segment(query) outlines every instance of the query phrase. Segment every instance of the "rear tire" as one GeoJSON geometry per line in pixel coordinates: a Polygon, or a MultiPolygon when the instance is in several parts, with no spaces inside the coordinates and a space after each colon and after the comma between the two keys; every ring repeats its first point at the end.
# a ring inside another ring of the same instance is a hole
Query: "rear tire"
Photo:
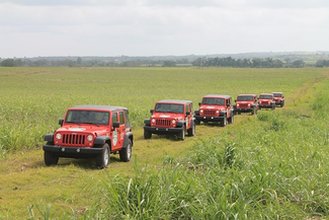
{"type": "Polygon", "coordinates": [[[96,158],[96,164],[99,169],[102,169],[108,166],[109,164],[109,159],[110,149],[108,144],[106,144],[108,143],[104,144],[102,148],[103,148],[103,152],[96,158]]]}
{"type": "Polygon", "coordinates": [[[148,131],[144,130],[144,139],[151,139],[152,135],[152,133],[148,131]]]}
{"type": "Polygon", "coordinates": [[[58,163],[59,157],[57,156],[52,153],[45,151],[44,152],[44,161],[46,166],[57,165],[58,163]]]}
{"type": "Polygon", "coordinates": [[[129,138],[127,146],[119,151],[120,159],[121,161],[125,162],[129,162],[131,160],[132,150],[132,144],[130,139],[129,138]]]}
{"type": "Polygon", "coordinates": [[[201,122],[199,120],[195,120],[195,124],[198,125],[200,125],[201,122]]]}

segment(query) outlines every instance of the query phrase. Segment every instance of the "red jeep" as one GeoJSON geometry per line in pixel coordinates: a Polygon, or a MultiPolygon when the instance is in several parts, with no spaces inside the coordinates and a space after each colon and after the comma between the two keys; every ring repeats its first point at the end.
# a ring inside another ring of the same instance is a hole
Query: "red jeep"
{"type": "Polygon", "coordinates": [[[243,112],[249,112],[252,114],[256,114],[258,109],[258,105],[257,96],[256,94],[240,94],[235,101],[236,103],[235,107],[234,105],[235,111],[235,113],[239,114],[243,112]]]}
{"type": "Polygon", "coordinates": [[[281,107],[283,107],[285,103],[285,101],[284,96],[282,92],[273,92],[271,93],[275,96],[274,97],[275,104],[281,107]]]}
{"type": "Polygon", "coordinates": [[[144,122],[144,138],[149,140],[152,136],[152,134],[156,134],[160,135],[171,134],[175,135],[182,140],[184,140],[186,131],[190,137],[195,135],[195,126],[192,108],[192,101],[184,100],[162,100],[157,102],[154,109],[150,110],[151,115],[150,119],[146,119],[144,122]]]}
{"type": "Polygon", "coordinates": [[[120,158],[122,161],[126,162],[130,161],[132,152],[133,140],[133,136],[128,118],[128,109],[123,107],[91,105],[87,105],[85,106],[78,106],[70,108],[66,111],[65,119],[60,119],[58,123],[62,126],[53,133],[45,135],[44,139],[47,143],[43,146],[44,154],[44,159],[46,166],[58,164],[59,157],[78,158],[96,158],[96,163],[99,168],[105,168],[109,163],[109,154],[119,152],[120,158]]]}
{"type": "Polygon", "coordinates": [[[207,95],[202,98],[202,102],[198,104],[200,105],[199,109],[195,113],[195,120],[198,125],[201,121],[206,123],[211,122],[219,122],[221,126],[226,126],[227,123],[233,123],[234,119],[234,109],[233,109],[231,97],[227,95],[207,95]]]}
{"type": "Polygon", "coordinates": [[[270,109],[274,110],[276,105],[275,106],[274,95],[271,93],[263,93],[259,95],[258,104],[259,102],[259,109],[264,108],[272,108],[270,109]]]}

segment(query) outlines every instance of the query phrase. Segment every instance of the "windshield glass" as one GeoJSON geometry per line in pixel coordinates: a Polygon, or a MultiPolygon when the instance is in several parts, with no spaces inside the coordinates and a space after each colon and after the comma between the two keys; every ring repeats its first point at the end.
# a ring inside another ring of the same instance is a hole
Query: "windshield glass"
{"type": "Polygon", "coordinates": [[[69,112],[68,110],[67,116],[65,122],[68,123],[87,124],[107,125],[109,120],[109,112],[92,111],[82,110],[70,110],[69,112]]]}
{"type": "Polygon", "coordinates": [[[280,93],[274,93],[274,95],[273,93],[274,97],[282,97],[282,94],[280,93]]]}
{"type": "Polygon", "coordinates": [[[155,111],[158,112],[166,112],[179,113],[183,113],[184,111],[184,105],[178,104],[173,104],[161,103],[157,103],[155,107],[155,111]]]}
{"type": "Polygon", "coordinates": [[[224,105],[225,103],[225,99],[223,98],[204,98],[203,97],[202,104],[213,105],[224,105]]]}
{"type": "Polygon", "coordinates": [[[271,99],[274,97],[271,95],[260,95],[259,98],[262,99],[271,99]]]}
{"type": "Polygon", "coordinates": [[[253,101],[253,96],[238,96],[237,99],[237,101],[253,101]]]}

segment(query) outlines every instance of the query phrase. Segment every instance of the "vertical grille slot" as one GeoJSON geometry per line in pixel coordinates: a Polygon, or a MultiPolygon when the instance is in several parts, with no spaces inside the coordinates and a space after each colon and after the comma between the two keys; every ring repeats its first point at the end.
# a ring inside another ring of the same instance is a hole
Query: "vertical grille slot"
{"type": "Polygon", "coordinates": [[[215,116],[216,114],[216,110],[212,110],[206,109],[204,111],[204,115],[207,116],[215,116]]]}
{"type": "Polygon", "coordinates": [[[167,127],[171,126],[171,120],[169,119],[156,119],[156,126],[162,126],[167,127]]]}
{"type": "Polygon", "coordinates": [[[84,145],[85,143],[85,141],[86,135],[78,134],[63,134],[62,142],[63,144],[74,145],[84,145]]]}

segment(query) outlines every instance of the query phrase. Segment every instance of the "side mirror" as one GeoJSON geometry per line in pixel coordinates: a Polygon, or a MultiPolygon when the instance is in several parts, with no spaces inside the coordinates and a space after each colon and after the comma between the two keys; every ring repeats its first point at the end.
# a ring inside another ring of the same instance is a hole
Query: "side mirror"
{"type": "Polygon", "coordinates": [[[63,126],[64,119],[59,119],[58,124],[61,126],[63,126]]]}
{"type": "Polygon", "coordinates": [[[151,108],[150,113],[153,114],[154,112],[153,108],[152,110],[151,108]]]}
{"type": "Polygon", "coordinates": [[[284,96],[281,97],[284,98],[284,96]]]}
{"type": "Polygon", "coordinates": [[[202,103],[200,102],[198,104],[200,107],[202,103]]]}
{"type": "Polygon", "coordinates": [[[119,128],[120,124],[119,122],[115,122],[112,124],[113,128],[119,128]]]}
{"type": "Polygon", "coordinates": [[[234,101],[235,102],[237,102],[236,98],[234,101]]]}
{"type": "Polygon", "coordinates": [[[191,113],[190,112],[186,112],[186,116],[190,115],[191,113]]]}

